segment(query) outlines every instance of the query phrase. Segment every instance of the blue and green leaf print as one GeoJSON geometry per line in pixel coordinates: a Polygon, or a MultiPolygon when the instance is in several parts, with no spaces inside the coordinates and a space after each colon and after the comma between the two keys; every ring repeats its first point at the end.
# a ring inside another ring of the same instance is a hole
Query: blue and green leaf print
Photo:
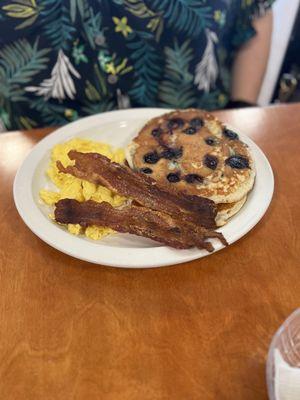
{"type": "Polygon", "coordinates": [[[102,16],[100,12],[95,13],[93,9],[90,7],[85,9],[85,11],[82,22],[83,31],[86,38],[91,48],[95,50],[97,46],[106,47],[106,42],[102,16]]]}
{"type": "Polygon", "coordinates": [[[52,48],[58,51],[59,49],[68,50],[70,47],[71,41],[74,36],[76,30],[71,20],[69,9],[66,6],[64,0],[44,0],[44,8],[41,12],[41,26],[43,30],[45,37],[49,42],[52,48]]]}
{"type": "Polygon", "coordinates": [[[83,110],[85,114],[85,115],[89,115],[94,114],[110,111],[116,108],[116,104],[114,100],[108,98],[96,103],[92,102],[86,101],[84,107],[83,105],[83,110]]]}
{"type": "Polygon", "coordinates": [[[78,9],[79,13],[81,15],[82,19],[85,13],[85,2],[86,4],[88,3],[83,1],[85,0],[70,0],[70,14],[72,23],[74,23],[76,19],[78,9]]]}
{"type": "MultiPolygon", "coordinates": [[[[77,17],[80,21],[79,25],[81,26],[80,32],[93,50],[95,50],[98,45],[105,47],[105,41],[104,30],[108,28],[103,27],[103,22],[102,13],[99,11],[100,7],[95,10],[91,5],[89,0],[70,0],[70,12],[71,20],[74,24],[77,17]]],[[[75,23],[78,24],[78,22],[75,23]]]]}
{"type": "Polygon", "coordinates": [[[211,22],[211,6],[203,6],[203,0],[151,0],[152,9],[163,14],[165,20],[167,25],[168,26],[176,29],[176,31],[184,33],[191,37],[197,37],[206,28],[210,26],[211,22]]]}
{"type": "Polygon", "coordinates": [[[158,107],[177,108],[198,107],[210,109],[222,108],[230,97],[230,77],[234,54],[242,44],[255,34],[252,24],[253,18],[264,14],[275,0],[1,0],[0,5],[1,36],[0,41],[0,132],[6,129],[28,129],[39,126],[64,124],[83,116],[118,108],[135,107],[158,107]]]}
{"type": "Polygon", "coordinates": [[[26,39],[21,39],[11,44],[4,46],[0,51],[0,105],[4,104],[5,101],[13,102],[26,101],[25,92],[24,88],[26,84],[30,83],[39,72],[46,69],[49,59],[47,55],[49,54],[50,50],[49,48],[39,48],[39,40],[38,37],[32,46],[26,39]]]}
{"type": "Polygon", "coordinates": [[[31,110],[36,112],[41,115],[44,121],[45,121],[45,125],[53,125],[57,126],[65,124],[69,120],[65,114],[66,107],[61,104],[54,104],[51,102],[42,102],[39,98],[31,101],[30,106],[31,110]]]}
{"type": "Polygon", "coordinates": [[[130,89],[129,94],[135,102],[137,102],[146,106],[151,106],[156,101],[158,92],[158,85],[162,72],[163,58],[158,54],[157,50],[151,41],[152,36],[145,32],[137,32],[131,36],[130,39],[127,43],[127,46],[130,51],[130,59],[134,68],[134,75],[132,88],[130,89]]]}
{"type": "Polygon", "coordinates": [[[159,89],[159,97],[161,106],[165,107],[182,108],[192,107],[195,102],[195,93],[196,91],[193,83],[194,77],[190,70],[190,65],[193,59],[193,50],[191,47],[191,43],[189,39],[180,45],[176,39],[175,39],[172,47],[166,47],[164,52],[166,61],[164,74],[164,78],[160,84],[159,89]]]}

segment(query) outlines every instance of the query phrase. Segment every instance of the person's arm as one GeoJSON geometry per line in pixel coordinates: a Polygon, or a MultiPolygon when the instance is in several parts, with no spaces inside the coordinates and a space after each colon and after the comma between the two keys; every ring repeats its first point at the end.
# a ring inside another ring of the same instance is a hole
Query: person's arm
{"type": "Polygon", "coordinates": [[[257,32],[257,34],[244,45],[240,49],[237,54],[234,61],[232,75],[231,100],[235,101],[237,100],[252,103],[256,103],[260,90],[267,64],[271,42],[272,26],[273,18],[271,9],[262,17],[258,18],[253,21],[253,25],[257,32]]]}

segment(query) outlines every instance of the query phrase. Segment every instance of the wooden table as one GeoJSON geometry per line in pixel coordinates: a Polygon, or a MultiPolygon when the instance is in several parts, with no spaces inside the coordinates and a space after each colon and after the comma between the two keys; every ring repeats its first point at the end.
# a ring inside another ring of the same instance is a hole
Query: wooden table
{"type": "Polygon", "coordinates": [[[21,221],[13,204],[12,185],[16,170],[33,145],[52,130],[46,129],[0,134],[0,178],[1,182],[0,221],[0,399],[11,400],[95,400],[224,400],[256,400],[267,399],[265,379],[265,364],[268,347],[273,334],[286,317],[300,304],[299,229],[300,211],[300,104],[259,109],[250,109],[222,112],[221,118],[250,135],[270,159],[275,175],[275,193],[271,206],[262,221],[245,237],[227,249],[200,260],[173,267],[143,270],[127,270],[96,266],[69,257],[51,248],[36,237],[21,221]]]}

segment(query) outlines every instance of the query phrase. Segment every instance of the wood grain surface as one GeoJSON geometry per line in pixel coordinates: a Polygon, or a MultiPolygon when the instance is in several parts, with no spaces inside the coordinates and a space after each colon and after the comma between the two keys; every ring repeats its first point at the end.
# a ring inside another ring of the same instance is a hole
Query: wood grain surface
{"type": "Polygon", "coordinates": [[[247,134],[260,146],[269,159],[275,173],[275,194],[270,207],[262,221],[244,238],[222,251],[197,261],[165,268],[142,270],[117,269],[92,265],[69,257],[53,249],[36,237],[19,218],[13,202],[12,185],[16,170],[34,144],[52,130],[46,129],[0,134],[0,397],[4,400],[128,400],[266,400],[265,364],[268,347],[273,334],[286,317],[300,305],[299,225],[300,219],[299,203],[300,195],[299,175],[300,167],[300,105],[291,105],[220,112],[220,117],[247,134]]]}

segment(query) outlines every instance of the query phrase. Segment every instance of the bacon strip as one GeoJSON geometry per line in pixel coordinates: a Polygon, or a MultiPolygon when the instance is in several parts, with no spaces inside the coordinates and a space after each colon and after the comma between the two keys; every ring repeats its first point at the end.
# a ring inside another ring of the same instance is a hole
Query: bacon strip
{"type": "Polygon", "coordinates": [[[112,162],[106,157],[97,153],[82,153],[72,150],[68,154],[70,159],[75,161],[75,165],[65,167],[59,162],[56,163],[60,172],[67,173],[90,182],[104,186],[116,193],[133,199],[138,203],[145,207],[158,211],[164,212],[172,216],[183,214],[185,219],[192,222],[207,228],[216,228],[215,219],[217,212],[216,207],[213,201],[198,196],[188,195],[182,193],[178,194],[175,190],[163,186],[144,174],[136,172],[125,166],[112,162]]]}
{"type": "Polygon", "coordinates": [[[195,226],[191,223],[178,220],[166,214],[148,209],[138,206],[128,206],[121,209],[116,209],[106,202],[98,203],[90,200],[82,203],[72,199],[64,199],[56,203],[55,216],[55,220],[60,223],[67,224],[79,224],[84,227],[91,225],[106,226],[123,233],[129,233],[145,237],[150,238],[166,245],[179,249],[187,249],[193,247],[203,248],[210,252],[214,250],[212,244],[206,240],[217,236],[225,245],[223,236],[219,233],[195,226]]]}

